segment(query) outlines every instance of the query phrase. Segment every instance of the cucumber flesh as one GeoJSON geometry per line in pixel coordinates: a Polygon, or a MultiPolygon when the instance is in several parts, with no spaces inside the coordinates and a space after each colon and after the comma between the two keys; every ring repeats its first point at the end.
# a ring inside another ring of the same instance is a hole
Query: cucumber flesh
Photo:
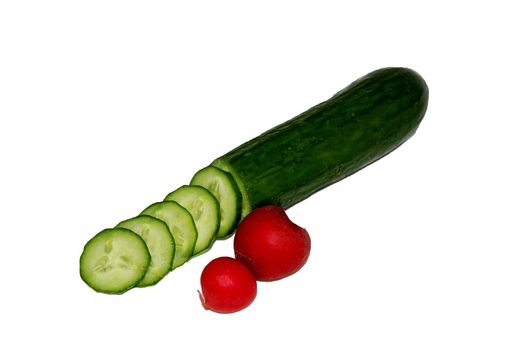
{"type": "Polygon", "coordinates": [[[178,203],[190,213],[195,223],[197,230],[197,240],[194,248],[193,255],[197,255],[203,252],[209,248],[213,242],[219,228],[220,216],[219,203],[209,191],[203,187],[191,185],[184,185],[167,195],[164,201],[174,201],[178,203]]]}
{"type": "Polygon", "coordinates": [[[143,279],[149,266],[151,258],[146,244],[140,236],[129,230],[124,228],[105,229],[99,233],[86,243],[82,254],[80,258],[80,274],[85,283],[97,292],[113,294],[118,294],[123,293],[136,285],[143,279]]]}
{"type": "Polygon", "coordinates": [[[145,242],[148,248],[151,258],[149,266],[144,277],[137,285],[137,287],[144,287],[153,285],[158,282],[171,271],[172,263],[175,250],[175,242],[166,224],[162,221],[153,217],[144,215],[141,215],[136,217],[123,221],[116,226],[128,229],[139,235],[145,242]]]}
{"type": "Polygon", "coordinates": [[[190,185],[197,185],[205,188],[215,197],[219,204],[220,214],[220,222],[217,234],[217,238],[225,238],[234,232],[236,226],[240,218],[241,212],[241,193],[231,174],[212,166],[208,166],[198,171],[191,180],[190,185]]]}
{"type": "Polygon", "coordinates": [[[186,262],[192,255],[197,238],[197,231],[191,214],[182,206],[175,202],[169,201],[155,203],[146,208],[140,215],[148,215],[163,221],[169,229],[175,243],[175,253],[172,262],[172,270],[186,262]]]}

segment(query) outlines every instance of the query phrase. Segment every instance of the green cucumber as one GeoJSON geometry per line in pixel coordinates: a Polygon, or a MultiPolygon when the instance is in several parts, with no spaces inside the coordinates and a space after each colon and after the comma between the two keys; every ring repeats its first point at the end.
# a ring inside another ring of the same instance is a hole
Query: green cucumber
{"type": "Polygon", "coordinates": [[[414,134],[426,111],[428,102],[428,88],[423,79],[415,72],[406,68],[385,68],[373,72],[359,79],[326,101],[319,104],[290,120],[241,145],[212,162],[213,165],[231,174],[236,181],[243,198],[243,216],[256,207],[267,204],[273,204],[288,208],[326,187],[352,174],[388,154],[402,144],[414,134]]]}
{"type": "Polygon", "coordinates": [[[143,279],[149,266],[151,258],[146,244],[141,237],[128,229],[120,228],[115,228],[111,229],[106,229],[100,232],[87,242],[81,255],[80,260],[80,275],[84,282],[93,289],[98,292],[113,294],[121,294],[135,286],[143,279]]]}
{"type": "Polygon", "coordinates": [[[169,229],[175,242],[175,252],[172,264],[172,269],[182,265],[191,257],[197,240],[197,231],[192,216],[186,209],[176,202],[168,201],[170,202],[158,202],[151,205],[144,210],[140,215],[148,215],[165,222],[169,229]]]}
{"type": "Polygon", "coordinates": [[[170,231],[164,222],[151,216],[141,215],[121,222],[115,227],[120,227],[128,229],[139,235],[145,242],[149,251],[151,258],[150,264],[145,275],[136,287],[144,287],[153,285],[160,281],[164,276],[168,274],[171,270],[175,249],[175,243],[170,231]]]}
{"type": "Polygon", "coordinates": [[[190,184],[204,187],[216,198],[219,204],[220,214],[220,223],[216,238],[225,238],[233,233],[240,218],[242,201],[241,194],[235,181],[230,174],[212,166],[208,166],[198,171],[191,180],[190,184]]]}
{"type": "Polygon", "coordinates": [[[166,196],[165,201],[174,201],[178,203],[187,210],[191,214],[197,230],[197,239],[192,256],[200,254],[209,248],[215,239],[219,227],[220,215],[219,204],[213,195],[203,187],[190,185],[183,185],[166,196]]]}

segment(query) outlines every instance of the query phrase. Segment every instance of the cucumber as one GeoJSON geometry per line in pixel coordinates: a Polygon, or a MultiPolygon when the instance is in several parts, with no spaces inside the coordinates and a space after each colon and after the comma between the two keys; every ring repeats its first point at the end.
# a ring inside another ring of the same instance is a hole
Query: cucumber
{"type": "Polygon", "coordinates": [[[98,292],[113,294],[118,294],[123,293],[133,287],[141,281],[145,275],[150,263],[151,258],[146,244],[142,238],[130,230],[122,228],[115,228],[102,230],[90,240],[86,244],[80,258],[80,275],[84,282],[93,289],[98,292]]]}
{"type": "Polygon", "coordinates": [[[175,242],[166,224],[162,221],[153,217],[144,215],[142,215],[123,221],[116,226],[128,229],[139,235],[145,241],[151,257],[150,263],[145,275],[142,279],[136,286],[139,287],[144,287],[153,285],[160,281],[171,270],[175,249],[175,242]]]}
{"type": "Polygon", "coordinates": [[[197,239],[192,256],[198,255],[209,248],[214,240],[219,228],[220,214],[219,203],[211,193],[203,187],[190,185],[183,185],[166,196],[165,201],[174,201],[178,203],[187,210],[191,214],[197,230],[197,239]]]}
{"type": "Polygon", "coordinates": [[[393,151],[414,134],[426,111],[428,102],[428,88],[423,79],[415,72],[406,68],[385,68],[373,72],[359,79],[326,101],[319,104],[290,120],[273,128],[216,159],[210,164],[232,174],[243,196],[243,216],[256,207],[268,204],[289,208],[320,190],[352,174],[393,151]]]}
{"type": "Polygon", "coordinates": [[[220,222],[217,234],[217,238],[225,238],[233,233],[240,218],[241,210],[241,194],[235,181],[230,174],[212,166],[208,166],[198,171],[191,180],[190,184],[204,187],[216,198],[219,204],[220,216],[220,222]]]}
{"type": "Polygon", "coordinates": [[[192,255],[197,238],[197,231],[191,215],[187,210],[177,203],[171,201],[169,202],[158,202],[151,205],[142,211],[141,215],[148,215],[165,222],[171,233],[175,243],[175,253],[172,262],[172,270],[185,263],[192,255]]]}

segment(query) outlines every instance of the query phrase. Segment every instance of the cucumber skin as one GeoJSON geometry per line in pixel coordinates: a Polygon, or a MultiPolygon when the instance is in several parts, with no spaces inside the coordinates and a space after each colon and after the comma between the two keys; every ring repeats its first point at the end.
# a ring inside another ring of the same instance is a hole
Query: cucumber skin
{"type": "Polygon", "coordinates": [[[243,217],[251,209],[268,204],[289,208],[320,190],[352,174],[393,151],[415,133],[427,109],[429,92],[426,84],[420,75],[411,69],[395,67],[376,70],[357,80],[328,100],[273,128],[216,159],[211,164],[233,174],[243,195],[243,217]]]}

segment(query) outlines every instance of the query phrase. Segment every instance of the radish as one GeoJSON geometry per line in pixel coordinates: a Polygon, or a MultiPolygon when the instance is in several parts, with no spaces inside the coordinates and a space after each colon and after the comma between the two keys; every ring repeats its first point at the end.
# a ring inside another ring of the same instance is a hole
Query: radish
{"type": "Polygon", "coordinates": [[[252,272],[258,281],[274,281],[291,275],[303,267],[307,260],[310,253],[311,243],[310,236],[306,230],[292,222],[282,207],[268,205],[255,209],[242,220],[237,229],[234,240],[235,257],[244,263],[252,272]]]}
{"type": "Polygon", "coordinates": [[[231,313],[239,311],[245,308],[253,302],[257,293],[257,283],[255,278],[250,271],[242,262],[230,257],[220,257],[213,260],[206,265],[201,275],[201,292],[199,292],[199,297],[204,308],[220,313],[231,313]]]}

